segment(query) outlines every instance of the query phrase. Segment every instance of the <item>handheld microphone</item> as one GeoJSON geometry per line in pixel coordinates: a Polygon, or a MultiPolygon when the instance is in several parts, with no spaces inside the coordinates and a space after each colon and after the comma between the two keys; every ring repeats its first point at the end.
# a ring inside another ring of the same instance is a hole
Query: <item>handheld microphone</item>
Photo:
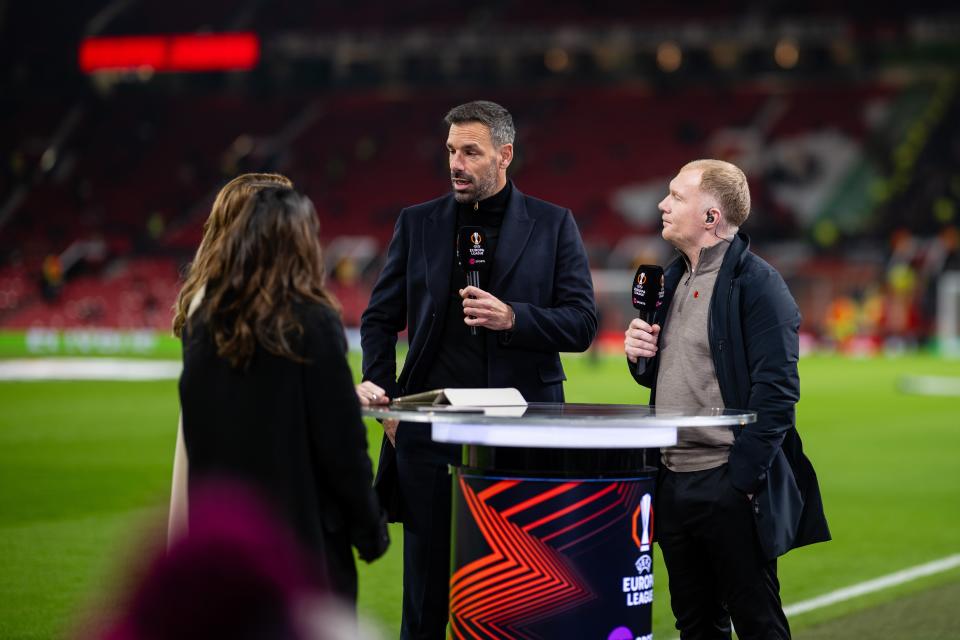
{"type": "MultiPolygon", "coordinates": [[[[458,230],[457,239],[457,258],[460,268],[465,270],[467,285],[479,288],[480,284],[480,272],[488,270],[490,266],[485,232],[480,226],[463,226],[458,230]]],[[[477,327],[471,325],[470,329],[471,335],[478,335],[477,327]]]]}
{"type": "MultiPolygon", "coordinates": [[[[664,270],[658,265],[639,265],[632,284],[631,294],[632,304],[639,312],[639,318],[651,325],[655,322],[657,312],[662,304],[665,293],[664,282],[664,270]]],[[[636,375],[643,375],[648,364],[649,358],[638,358],[636,375]]]]}

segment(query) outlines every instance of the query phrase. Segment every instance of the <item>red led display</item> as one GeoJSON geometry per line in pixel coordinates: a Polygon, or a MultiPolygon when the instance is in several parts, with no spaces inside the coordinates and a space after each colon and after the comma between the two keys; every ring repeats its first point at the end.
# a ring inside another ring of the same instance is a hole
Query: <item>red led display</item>
{"type": "Polygon", "coordinates": [[[130,71],[146,68],[159,72],[192,72],[230,70],[248,70],[256,67],[260,54],[259,38],[253,33],[230,33],[224,34],[142,36],[99,37],[87,38],[81,42],[79,53],[79,65],[84,74],[100,71],[130,71]]]}

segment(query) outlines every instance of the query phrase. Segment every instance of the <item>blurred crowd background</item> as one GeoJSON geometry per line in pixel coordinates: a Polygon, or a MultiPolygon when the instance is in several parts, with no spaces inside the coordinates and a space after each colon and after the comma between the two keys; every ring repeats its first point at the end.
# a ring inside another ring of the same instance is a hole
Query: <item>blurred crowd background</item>
{"type": "Polygon", "coordinates": [[[317,204],[331,287],[341,302],[347,327],[357,327],[400,209],[449,191],[442,118],[450,106],[473,99],[492,99],[510,108],[519,129],[512,177],[523,192],[572,208],[588,249],[602,314],[601,346],[621,350],[623,330],[633,314],[627,293],[631,272],[639,263],[670,261],[656,206],[677,168],[695,157],[717,157],[743,166],[751,183],[754,210],[744,228],[758,253],[782,271],[802,309],[805,347],[853,353],[937,347],[938,293],[946,272],[960,269],[960,12],[952,3],[718,2],[571,2],[563,0],[461,4],[430,2],[260,0],[77,2],[0,4],[0,331],[27,332],[90,329],[169,332],[173,302],[184,266],[193,257],[216,190],[241,171],[276,171],[287,175],[317,204]],[[147,64],[103,70],[85,68],[79,51],[91,39],[133,35],[212,34],[253,33],[259,50],[250,69],[189,72],[166,71],[147,64]]]}

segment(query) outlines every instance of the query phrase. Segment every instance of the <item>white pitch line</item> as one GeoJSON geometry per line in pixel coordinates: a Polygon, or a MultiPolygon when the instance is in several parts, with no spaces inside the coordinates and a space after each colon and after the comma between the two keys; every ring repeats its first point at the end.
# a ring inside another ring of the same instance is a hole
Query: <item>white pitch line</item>
{"type": "Polygon", "coordinates": [[[100,380],[117,381],[140,380],[165,380],[178,378],[182,368],[181,361],[115,359],[101,358],[52,358],[48,359],[25,359],[0,361],[0,381],[84,380],[100,380]]]}
{"type": "Polygon", "coordinates": [[[960,396],[960,377],[932,376],[905,376],[901,378],[899,385],[902,392],[920,395],[931,396],[941,396],[956,397],[960,396]]]}
{"type": "Polygon", "coordinates": [[[784,607],[784,613],[789,617],[826,607],[867,594],[872,593],[896,586],[927,576],[947,571],[960,566],[960,553],[946,557],[843,588],[803,601],[784,607]]]}
{"type": "Polygon", "coordinates": [[[882,590],[960,566],[960,554],[955,554],[931,562],[916,566],[830,592],[817,597],[790,605],[784,608],[785,615],[791,616],[822,608],[857,597],[882,590]]]}

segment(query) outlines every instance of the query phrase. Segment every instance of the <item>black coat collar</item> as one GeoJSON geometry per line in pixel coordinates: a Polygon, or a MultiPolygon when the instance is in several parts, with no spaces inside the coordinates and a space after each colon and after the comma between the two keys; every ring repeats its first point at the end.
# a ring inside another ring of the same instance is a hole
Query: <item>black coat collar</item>
{"type": "MultiPolygon", "coordinates": [[[[456,236],[456,202],[452,194],[442,198],[432,212],[424,218],[422,233],[423,246],[432,248],[424,256],[426,264],[427,287],[434,301],[440,303],[445,300],[450,284],[450,275],[455,254],[456,236]]],[[[496,295],[505,278],[515,266],[531,235],[535,222],[528,214],[525,195],[514,186],[503,220],[489,285],[490,293],[496,295]]]]}

